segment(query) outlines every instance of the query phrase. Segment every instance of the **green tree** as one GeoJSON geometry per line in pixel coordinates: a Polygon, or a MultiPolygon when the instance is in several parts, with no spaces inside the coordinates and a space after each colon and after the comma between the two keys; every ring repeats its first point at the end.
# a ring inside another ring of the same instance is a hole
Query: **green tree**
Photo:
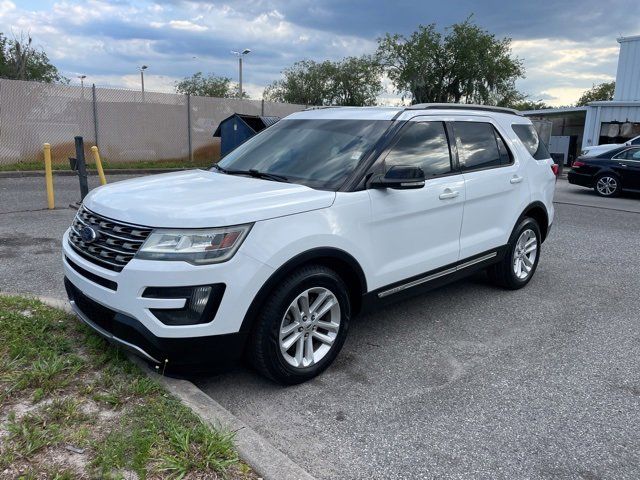
{"type": "MultiPolygon", "coordinates": [[[[217,76],[212,73],[206,76],[202,72],[198,72],[189,77],[185,77],[181,82],[176,82],[175,87],[177,93],[195,96],[201,96],[225,98],[238,98],[238,86],[230,78],[222,76],[217,76]]],[[[249,98],[245,91],[242,98],[249,98]]]]}
{"type": "Polygon", "coordinates": [[[325,106],[329,105],[344,106],[356,106],[375,105],[377,97],[382,90],[381,75],[381,70],[376,60],[370,56],[348,57],[340,61],[335,62],[329,61],[317,62],[310,60],[299,61],[283,71],[283,78],[270,84],[265,90],[264,95],[265,100],[310,105],[325,106]]]}
{"type": "Polygon", "coordinates": [[[500,98],[496,98],[494,104],[497,106],[510,108],[523,111],[530,110],[536,110],[552,108],[552,107],[548,105],[542,100],[532,100],[530,96],[519,91],[514,88],[503,93],[503,94],[500,98]]]}
{"type": "Polygon", "coordinates": [[[507,107],[522,111],[533,110],[540,110],[553,108],[552,106],[548,105],[542,100],[530,100],[526,98],[520,101],[510,105],[507,107]]]}
{"type": "Polygon", "coordinates": [[[462,22],[448,27],[443,34],[437,31],[435,24],[421,25],[411,35],[387,34],[378,40],[377,58],[403,99],[410,96],[412,103],[443,102],[493,104],[507,101],[516,95],[515,81],[524,76],[524,68],[521,60],[511,56],[511,38],[497,39],[494,35],[474,24],[470,18],[462,22]]]}
{"type": "Polygon", "coordinates": [[[328,86],[331,76],[335,73],[332,62],[326,61],[320,63],[310,60],[303,60],[295,63],[282,72],[283,78],[274,82],[266,87],[263,96],[267,100],[276,102],[297,103],[307,105],[327,105],[326,99],[329,95],[328,86]]]}
{"type": "Polygon", "coordinates": [[[335,70],[335,74],[331,82],[331,104],[345,106],[370,106],[376,104],[378,95],[383,91],[381,79],[382,71],[377,61],[372,56],[362,56],[360,57],[348,57],[339,62],[334,63],[335,70]]]}
{"type": "Polygon", "coordinates": [[[581,96],[576,103],[576,106],[586,106],[588,103],[596,101],[609,101],[613,99],[615,88],[615,80],[610,82],[605,82],[597,85],[593,84],[592,88],[585,91],[581,96]]]}
{"type": "Polygon", "coordinates": [[[4,34],[0,33],[0,78],[36,81],[51,83],[57,82],[68,83],[69,79],[61,75],[57,68],[51,63],[46,53],[42,50],[34,47],[32,38],[23,34],[16,38],[12,39],[8,39],[4,34]]]}

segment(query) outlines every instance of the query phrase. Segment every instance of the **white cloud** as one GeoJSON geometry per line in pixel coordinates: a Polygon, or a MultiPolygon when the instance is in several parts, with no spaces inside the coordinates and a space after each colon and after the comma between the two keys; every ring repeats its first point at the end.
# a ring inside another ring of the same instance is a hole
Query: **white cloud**
{"type": "Polygon", "coordinates": [[[586,42],[581,42],[559,39],[551,39],[517,40],[512,42],[513,53],[524,60],[526,69],[526,79],[518,81],[518,87],[525,92],[530,94],[532,99],[545,98],[547,103],[554,106],[573,104],[584,91],[594,84],[614,80],[619,48],[614,36],[610,38],[593,38],[586,42]]]}
{"type": "MultiPolygon", "coordinates": [[[[265,85],[278,78],[278,72],[295,61],[304,58],[316,60],[337,59],[350,55],[372,53],[376,47],[375,39],[323,30],[318,27],[301,25],[288,16],[286,4],[277,10],[271,2],[256,2],[251,14],[234,4],[191,2],[165,2],[150,0],[146,2],[97,0],[57,0],[48,6],[30,6],[28,1],[0,0],[0,30],[7,34],[29,32],[34,38],[35,44],[45,50],[54,64],[67,76],[74,77],[77,70],[99,84],[136,88],[140,87],[137,68],[142,62],[151,66],[145,77],[148,90],[173,91],[173,81],[198,71],[209,72],[237,78],[237,61],[228,53],[230,40],[234,49],[250,48],[254,51],[246,59],[245,88],[253,98],[260,98],[265,85]],[[174,40],[169,46],[167,39],[174,40]]],[[[528,78],[518,81],[518,88],[534,98],[548,98],[551,105],[572,104],[582,92],[593,84],[613,79],[615,73],[618,49],[614,34],[606,38],[593,37],[583,42],[548,38],[513,41],[513,52],[525,61],[528,78]]],[[[385,80],[385,93],[379,98],[382,103],[395,104],[400,101],[389,82],[385,80]]],[[[317,19],[329,17],[331,6],[312,5],[308,14],[317,19]]]]}
{"type": "Polygon", "coordinates": [[[8,0],[3,0],[1,1],[0,2],[0,17],[2,17],[12,11],[16,9],[16,5],[12,2],[8,0]]]}
{"type": "Polygon", "coordinates": [[[181,30],[185,30],[197,32],[207,31],[207,26],[200,25],[188,20],[172,20],[168,23],[171,28],[181,30]]]}
{"type": "Polygon", "coordinates": [[[140,11],[135,6],[100,0],[89,0],[82,3],[74,3],[70,1],[65,1],[53,4],[52,11],[53,16],[63,19],[67,23],[78,25],[82,25],[94,20],[98,20],[118,18],[126,20],[136,15],[140,11]]]}

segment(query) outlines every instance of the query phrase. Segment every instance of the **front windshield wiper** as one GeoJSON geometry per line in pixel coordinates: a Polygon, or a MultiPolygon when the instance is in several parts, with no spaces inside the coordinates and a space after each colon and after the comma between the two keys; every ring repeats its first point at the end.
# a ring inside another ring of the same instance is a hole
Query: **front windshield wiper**
{"type": "Polygon", "coordinates": [[[246,172],[254,177],[264,179],[272,180],[276,181],[289,182],[288,177],[281,175],[267,172],[263,172],[256,169],[250,169],[246,172]]]}
{"type": "Polygon", "coordinates": [[[212,167],[223,173],[227,173],[227,170],[217,164],[213,164],[212,167]]]}
{"type": "Polygon", "coordinates": [[[267,172],[263,172],[256,169],[242,170],[238,170],[226,169],[214,163],[214,167],[221,172],[226,174],[233,175],[248,175],[257,178],[270,180],[284,182],[290,182],[286,176],[281,175],[267,172]]]}

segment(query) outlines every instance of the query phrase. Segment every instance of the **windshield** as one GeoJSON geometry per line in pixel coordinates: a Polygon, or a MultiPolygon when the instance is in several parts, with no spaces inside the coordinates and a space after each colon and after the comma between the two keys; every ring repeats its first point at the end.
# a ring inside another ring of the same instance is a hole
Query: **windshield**
{"type": "Polygon", "coordinates": [[[280,121],[247,141],[224,157],[218,164],[223,169],[231,171],[247,171],[251,170],[285,177],[288,181],[307,185],[313,188],[335,190],[340,186],[390,125],[392,121],[372,120],[341,120],[329,119],[307,120],[285,120],[280,121]]]}

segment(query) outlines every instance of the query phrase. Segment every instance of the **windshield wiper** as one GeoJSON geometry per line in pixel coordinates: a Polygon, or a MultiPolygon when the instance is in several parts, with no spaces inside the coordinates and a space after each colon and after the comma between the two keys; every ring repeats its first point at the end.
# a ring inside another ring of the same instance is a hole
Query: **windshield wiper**
{"type": "Polygon", "coordinates": [[[289,179],[285,176],[277,174],[266,172],[262,172],[256,169],[242,170],[238,170],[226,169],[214,163],[214,167],[219,171],[226,174],[233,175],[248,175],[257,178],[290,183],[289,179]]]}
{"type": "Polygon", "coordinates": [[[227,170],[217,164],[213,164],[212,167],[223,173],[227,173],[227,170]]]}
{"type": "Polygon", "coordinates": [[[252,176],[258,178],[272,180],[276,181],[289,182],[288,177],[281,175],[267,172],[263,172],[256,169],[250,169],[246,172],[252,176]]]}

